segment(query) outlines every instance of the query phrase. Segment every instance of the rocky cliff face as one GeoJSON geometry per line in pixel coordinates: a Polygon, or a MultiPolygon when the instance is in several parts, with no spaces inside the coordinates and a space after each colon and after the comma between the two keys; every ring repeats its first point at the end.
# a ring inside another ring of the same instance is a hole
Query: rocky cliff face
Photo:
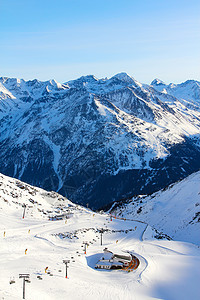
{"type": "Polygon", "coordinates": [[[98,208],[116,200],[137,194],[153,192],[200,169],[200,144],[199,140],[200,128],[200,83],[196,81],[188,81],[179,85],[166,85],[158,80],[154,80],[151,85],[143,85],[125,73],[120,73],[109,79],[98,79],[93,76],[84,76],[76,80],[61,84],[53,80],[44,82],[36,80],[29,81],[7,78],[0,78],[0,171],[5,174],[22,180],[45,189],[58,191],[73,201],[83,204],[89,203],[91,208],[98,208]]]}

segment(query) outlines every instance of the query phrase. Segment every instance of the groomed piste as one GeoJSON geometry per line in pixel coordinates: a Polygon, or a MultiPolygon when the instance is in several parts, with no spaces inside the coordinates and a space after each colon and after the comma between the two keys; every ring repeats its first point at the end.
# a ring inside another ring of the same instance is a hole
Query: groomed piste
{"type": "Polygon", "coordinates": [[[200,248],[194,244],[163,239],[155,240],[156,233],[152,227],[142,222],[110,218],[109,214],[104,213],[100,214],[74,204],[58,194],[35,188],[5,176],[1,176],[0,197],[0,240],[1,244],[0,251],[0,298],[7,300],[22,299],[23,287],[22,278],[19,278],[19,274],[30,274],[29,282],[26,282],[26,299],[30,300],[85,299],[108,299],[141,299],[163,299],[167,300],[188,299],[198,299],[200,292],[198,281],[200,276],[200,248]],[[119,269],[113,270],[95,269],[96,264],[104,254],[102,250],[106,248],[116,255],[131,256],[131,261],[123,270],[119,269]],[[64,260],[69,260],[66,279],[66,266],[64,260]],[[62,214],[64,219],[56,220],[56,216],[60,218],[62,214]],[[138,268],[135,257],[140,261],[138,268]],[[24,218],[24,203],[26,207],[24,218]]]}

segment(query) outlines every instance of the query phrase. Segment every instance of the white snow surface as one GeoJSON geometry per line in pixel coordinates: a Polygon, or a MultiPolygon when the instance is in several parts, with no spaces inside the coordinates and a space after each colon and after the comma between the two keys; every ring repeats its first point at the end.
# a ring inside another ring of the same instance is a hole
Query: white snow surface
{"type": "MultiPolygon", "coordinates": [[[[0,281],[0,299],[5,300],[22,299],[22,279],[19,279],[19,274],[24,273],[30,274],[30,283],[26,283],[26,299],[30,300],[37,299],[43,300],[72,299],[126,299],[153,299],[178,300],[199,299],[200,289],[199,283],[200,273],[200,248],[194,244],[173,240],[158,240],[154,238],[155,230],[147,224],[134,220],[121,219],[117,216],[111,220],[108,214],[100,214],[72,203],[65,198],[54,192],[48,192],[2,175],[0,175],[0,281]],[[94,269],[95,264],[102,255],[105,246],[114,253],[131,253],[138,257],[140,264],[137,270],[129,273],[122,270],[98,270],[94,269]],[[69,259],[68,278],[65,278],[65,266],[62,259],[69,259]],[[97,230],[101,228],[107,229],[103,235],[103,246],[100,245],[100,235],[97,230]],[[83,241],[88,241],[87,255],[83,253],[83,241]],[[52,221],[48,218],[56,215],[60,216],[62,220],[52,221]],[[27,204],[24,220],[22,217],[23,210],[22,204],[27,204]],[[15,283],[10,284],[10,279],[14,279],[15,283]],[[67,219],[61,215],[67,214],[69,218],[67,219]],[[44,272],[47,266],[49,274],[44,272]],[[41,276],[42,280],[38,280],[37,276],[41,276]]],[[[195,175],[192,180],[195,186],[195,175]]]]}
{"type": "Polygon", "coordinates": [[[193,101],[191,102],[196,103],[200,104],[200,82],[193,80],[187,80],[186,82],[179,84],[169,83],[171,84],[167,85],[162,81],[158,79],[156,79],[152,81],[151,85],[157,90],[163,93],[166,93],[180,99],[188,101],[193,101]]]}
{"type": "MultiPolygon", "coordinates": [[[[23,79],[0,77],[0,108],[1,130],[2,134],[0,138],[2,143],[9,138],[20,147],[27,144],[39,135],[52,151],[54,156],[54,169],[59,179],[59,188],[62,184],[60,170],[62,166],[62,155],[70,145],[74,144],[74,156],[79,157],[79,148],[85,149],[94,142],[94,138],[99,139],[103,147],[97,147],[96,152],[113,152],[115,164],[110,172],[116,175],[120,170],[136,169],[144,167],[150,169],[149,163],[152,159],[165,158],[169,155],[169,148],[184,142],[186,137],[193,138],[196,142],[199,138],[200,132],[200,85],[198,81],[190,80],[178,85],[173,84],[167,85],[157,79],[150,85],[141,84],[132,77],[125,73],[120,73],[109,79],[98,79],[91,75],[83,76],[76,80],[61,84],[53,80],[42,82],[37,80],[27,81],[23,79]],[[64,127],[68,130],[70,137],[61,142],[59,149],[52,138],[64,127]],[[84,105],[85,115],[78,109],[84,105]],[[90,113],[93,118],[89,119],[90,113]],[[80,143],[85,147],[80,147],[80,143]]],[[[69,163],[65,166],[65,170],[69,170],[71,161],[69,157],[69,163]]]]}
{"type": "Polygon", "coordinates": [[[116,209],[116,213],[121,216],[127,218],[136,218],[141,221],[145,222],[168,235],[175,240],[191,242],[200,246],[200,171],[195,173],[194,173],[185,179],[177,183],[171,185],[167,188],[161,191],[155,193],[149,196],[144,196],[134,199],[127,204],[122,205],[121,207],[116,209]]]}

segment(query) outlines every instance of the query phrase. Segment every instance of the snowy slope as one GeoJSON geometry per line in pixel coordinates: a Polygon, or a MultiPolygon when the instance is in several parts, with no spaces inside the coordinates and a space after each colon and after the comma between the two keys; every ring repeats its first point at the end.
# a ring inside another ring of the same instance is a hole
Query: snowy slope
{"type": "Polygon", "coordinates": [[[194,104],[200,104],[200,83],[199,81],[191,80],[187,80],[186,82],[179,84],[175,84],[171,83],[167,85],[162,81],[158,79],[156,79],[152,81],[151,85],[157,90],[163,93],[171,95],[183,101],[184,104],[189,106],[192,102],[194,104]]]}
{"type": "Polygon", "coordinates": [[[35,80],[29,81],[13,78],[0,77],[0,169],[2,173],[22,180],[45,189],[57,191],[71,199],[82,204],[88,203],[93,208],[99,208],[113,201],[133,194],[146,193],[151,193],[200,169],[200,146],[199,142],[200,126],[199,82],[194,81],[168,88],[164,93],[157,82],[151,85],[144,85],[125,73],[120,73],[108,79],[98,79],[91,75],[61,84],[53,80],[42,82],[35,80]],[[112,181],[112,191],[109,189],[112,181]]]}
{"type": "MultiPolygon", "coordinates": [[[[48,220],[49,217],[54,218],[58,217],[63,214],[64,210],[66,215],[70,206],[70,211],[76,208],[76,205],[64,197],[60,195],[55,192],[48,192],[39,188],[33,187],[25,183],[13,178],[8,177],[4,175],[0,174],[0,214],[8,213],[17,217],[23,217],[24,210],[24,206],[26,206],[25,213],[26,219],[34,216],[34,220],[48,220]]],[[[1,225],[0,225],[3,230],[2,223],[1,225]]]]}
{"type": "Polygon", "coordinates": [[[188,243],[166,240],[157,240],[153,237],[156,231],[144,223],[116,218],[110,219],[109,214],[98,214],[72,203],[58,194],[46,192],[16,180],[1,175],[0,198],[0,216],[1,220],[0,231],[1,235],[0,260],[0,298],[6,300],[22,299],[22,279],[19,279],[19,274],[24,273],[30,274],[30,283],[26,283],[26,299],[32,300],[37,299],[44,300],[73,299],[77,300],[86,299],[90,300],[95,299],[99,300],[104,299],[144,300],[157,299],[174,300],[199,299],[200,288],[198,282],[200,274],[200,248],[188,243]],[[129,272],[122,270],[98,270],[94,268],[103,251],[104,246],[118,254],[127,252],[134,254],[140,261],[139,267],[135,271],[129,272]],[[69,217],[56,221],[51,221],[52,211],[59,216],[66,213],[69,217]],[[62,259],[69,259],[68,278],[65,278],[65,266],[62,259]],[[103,235],[103,246],[100,245],[100,235],[98,231],[101,227],[106,230],[103,235]],[[22,216],[22,203],[27,204],[27,212],[23,220],[22,216]],[[84,240],[88,242],[87,254],[84,254],[83,247],[84,240]],[[49,267],[46,274],[45,267],[49,267]]]}
{"type": "Polygon", "coordinates": [[[167,234],[174,239],[178,240],[191,242],[200,245],[200,175],[200,171],[191,175],[185,179],[169,187],[150,196],[145,196],[134,199],[125,204],[121,203],[116,209],[116,213],[126,218],[136,218],[147,223],[161,231],[167,234]]]}

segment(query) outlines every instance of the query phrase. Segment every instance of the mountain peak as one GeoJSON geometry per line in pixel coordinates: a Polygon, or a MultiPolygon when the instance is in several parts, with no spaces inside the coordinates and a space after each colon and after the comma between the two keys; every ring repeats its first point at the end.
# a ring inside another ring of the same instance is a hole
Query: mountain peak
{"type": "Polygon", "coordinates": [[[98,78],[97,78],[93,75],[84,75],[86,76],[82,76],[76,80],[79,80],[85,82],[95,82],[99,80],[98,78]]]}
{"type": "Polygon", "coordinates": [[[71,80],[65,83],[66,84],[81,84],[90,83],[94,83],[100,80],[93,75],[84,75],[86,76],[82,76],[77,79],[73,80],[71,80]]]}
{"type": "Polygon", "coordinates": [[[151,85],[155,85],[156,86],[161,85],[165,85],[165,83],[161,80],[157,78],[155,79],[151,82],[151,85]]]}
{"type": "Polygon", "coordinates": [[[125,72],[120,72],[122,73],[119,73],[113,76],[111,79],[114,78],[116,78],[121,81],[131,84],[131,85],[142,86],[142,84],[141,84],[131,76],[125,72]]]}
{"type": "Polygon", "coordinates": [[[75,201],[83,204],[90,203],[92,207],[97,208],[112,201],[134,194],[143,193],[151,193],[186,175],[200,167],[199,135],[200,131],[200,115],[199,90],[191,87],[178,86],[172,89],[167,85],[150,86],[141,84],[125,73],[120,73],[108,79],[96,79],[93,75],[83,76],[67,85],[60,85],[53,80],[43,82],[34,80],[28,82],[21,79],[20,84],[13,78],[13,84],[7,82],[0,87],[0,119],[1,123],[0,148],[0,168],[1,172],[23,179],[30,183],[53,190],[60,191],[75,201]],[[109,191],[112,183],[112,192],[109,191]],[[166,90],[167,94],[162,91],[166,90]]]}
{"type": "Polygon", "coordinates": [[[0,81],[4,84],[6,83],[7,84],[13,85],[22,84],[20,83],[25,81],[23,79],[15,78],[4,77],[0,77],[0,81]]]}
{"type": "Polygon", "coordinates": [[[111,78],[116,78],[120,80],[127,81],[135,81],[134,78],[125,72],[120,72],[122,73],[118,73],[111,78]]]}
{"type": "Polygon", "coordinates": [[[189,79],[191,80],[187,80],[180,85],[184,85],[187,86],[185,85],[190,86],[188,85],[193,86],[191,85],[195,86],[199,86],[198,87],[200,86],[200,82],[196,81],[197,80],[193,80],[189,79]]]}

